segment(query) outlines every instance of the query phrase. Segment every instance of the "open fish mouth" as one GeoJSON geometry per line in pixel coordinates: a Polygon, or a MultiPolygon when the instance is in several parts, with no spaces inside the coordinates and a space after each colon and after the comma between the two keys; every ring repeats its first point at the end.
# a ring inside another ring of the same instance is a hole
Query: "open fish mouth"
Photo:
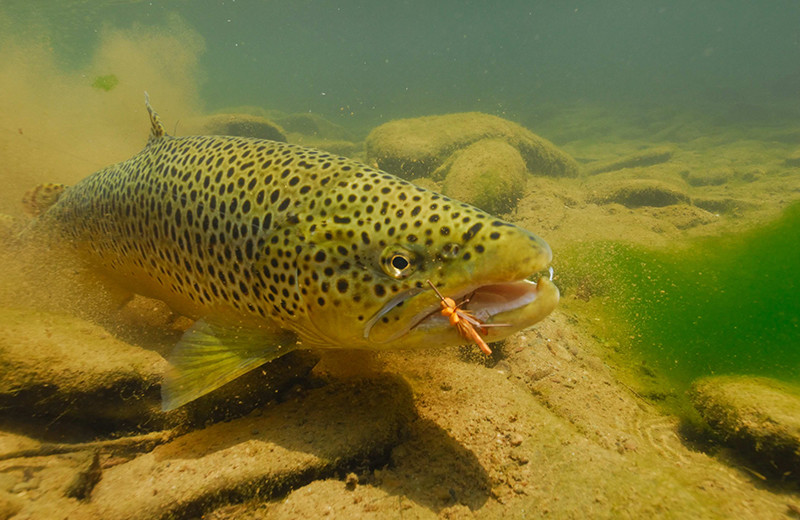
{"type": "MultiPolygon", "coordinates": [[[[551,312],[559,300],[559,293],[552,281],[552,267],[549,276],[541,276],[535,282],[527,279],[468,287],[454,294],[444,294],[456,302],[461,310],[468,311],[479,321],[491,325],[501,323],[508,326],[490,328],[488,335],[500,339],[516,331],[531,325],[551,312]]],[[[397,340],[413,331],[434,334],[441,331],[450,333],[452,329],[447,317],[442,315],[438,296],[429,289],[415,288],[398,295],[388,303],[365,324],[364,337],[380,343],[387,343],[397,340]],[[390,336],[383,338],[371,337],[374,327],[385,316],[402,304],[425,297],[419,293],[430,293],[430,305],[424,305],[421,309],[406,320],[407,325],[396,330],[390,336]]]]}

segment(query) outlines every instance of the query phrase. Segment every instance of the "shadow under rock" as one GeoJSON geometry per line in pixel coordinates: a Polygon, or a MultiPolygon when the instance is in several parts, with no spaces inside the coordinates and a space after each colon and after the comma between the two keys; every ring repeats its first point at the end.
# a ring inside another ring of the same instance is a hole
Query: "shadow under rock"
{"type": "Polygon", "coordinates": [[[32,386],[12,396],[0,396],[0,429],[28,436],[44,442],[78,443],[178,427],[182,429],[197,428],[243,416],[271,401],[281,400],[285,392],[294,385],[303,381],[319,360],[318,353],[299,349],[272,361],[173,411],[165,412],[161,410],[160,375],[152,374],[147,377],[122,377],[96,385],[90,391],[65,393],[56,386],[32,386]]]}

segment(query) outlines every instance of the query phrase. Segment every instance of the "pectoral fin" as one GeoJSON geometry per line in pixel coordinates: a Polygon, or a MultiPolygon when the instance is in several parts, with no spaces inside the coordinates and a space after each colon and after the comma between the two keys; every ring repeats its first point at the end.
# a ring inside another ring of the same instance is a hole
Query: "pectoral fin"
{"type": "Polygon", "coordinates": [[[296,344],[295,336],[287,331],[277,331],[215,325],[200,319],[186,331],[174,349],[169,359],[170,367],[161,386],[162,402],[162,410],[167,411],[175,409],[216,389],[251,370],[294,349],[296,344]]]}

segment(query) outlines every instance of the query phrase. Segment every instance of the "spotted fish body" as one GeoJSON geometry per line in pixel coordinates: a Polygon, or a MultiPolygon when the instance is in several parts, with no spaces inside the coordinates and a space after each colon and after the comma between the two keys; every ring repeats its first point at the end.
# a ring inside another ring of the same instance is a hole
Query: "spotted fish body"
{"type": "Polygon", "coordinates": [[[174,408],[295,347],[387,349],[464,343],[438,314],[438,298],[426,283],[430,280],[441,292],[456,298],[472,295],[475,314],[484,321],[501,320],[512,326],[491,329],[489,340],[499,339],[542,318],[554,308],[559,293],[548,279],[533,285],[523,279],[546,267],[552,257],[548,246],[535,235],[466,204],[448,198],[352,160],[301,146],[252,138],[215,136],[170,137],[148,103],[153,131],[145,149],[131,159],[100,170],[69,189],[38,220],[37,225],[56,231],[96,268],[131,291],[160,299],[178,312],[200,321],[185,334],[171,361],[175,367],[164,383],[165,409],[174,408]],[[191,363],[213,366],[199,369],[191,363]]]}

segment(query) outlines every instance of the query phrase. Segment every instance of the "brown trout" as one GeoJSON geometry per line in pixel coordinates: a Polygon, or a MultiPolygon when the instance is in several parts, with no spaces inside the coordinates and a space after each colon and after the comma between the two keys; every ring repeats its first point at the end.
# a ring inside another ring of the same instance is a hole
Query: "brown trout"
{"type": "Polygon", "coordinates": [[[497,341],[544,318],[555,308],[560,294],[548,276],[527,280],[550,265],[552,254],[547,244],[534,234],[470,206],[355,161],[297,145],[252,138],[217,136],[171,137],[164,126],[147,101],[152,131],[145,149],[130,159],[102,169],[56,195],[47,190],[49,205],[32,225],[64,240],[98,272],[126,290],[162,300],[178,313],[197,320],[185,333],[169,358],[171,367],[162,386],[163,409],[172,410],[211,391],[258,366],[296,348],[398,349],[464,344],[464,340],[440,312],[440,299],[427,281],[456,302],[469,298],[463,308],[483,324],[502,323],[509,326],[485,328],[486,341],[497,341]]]}

